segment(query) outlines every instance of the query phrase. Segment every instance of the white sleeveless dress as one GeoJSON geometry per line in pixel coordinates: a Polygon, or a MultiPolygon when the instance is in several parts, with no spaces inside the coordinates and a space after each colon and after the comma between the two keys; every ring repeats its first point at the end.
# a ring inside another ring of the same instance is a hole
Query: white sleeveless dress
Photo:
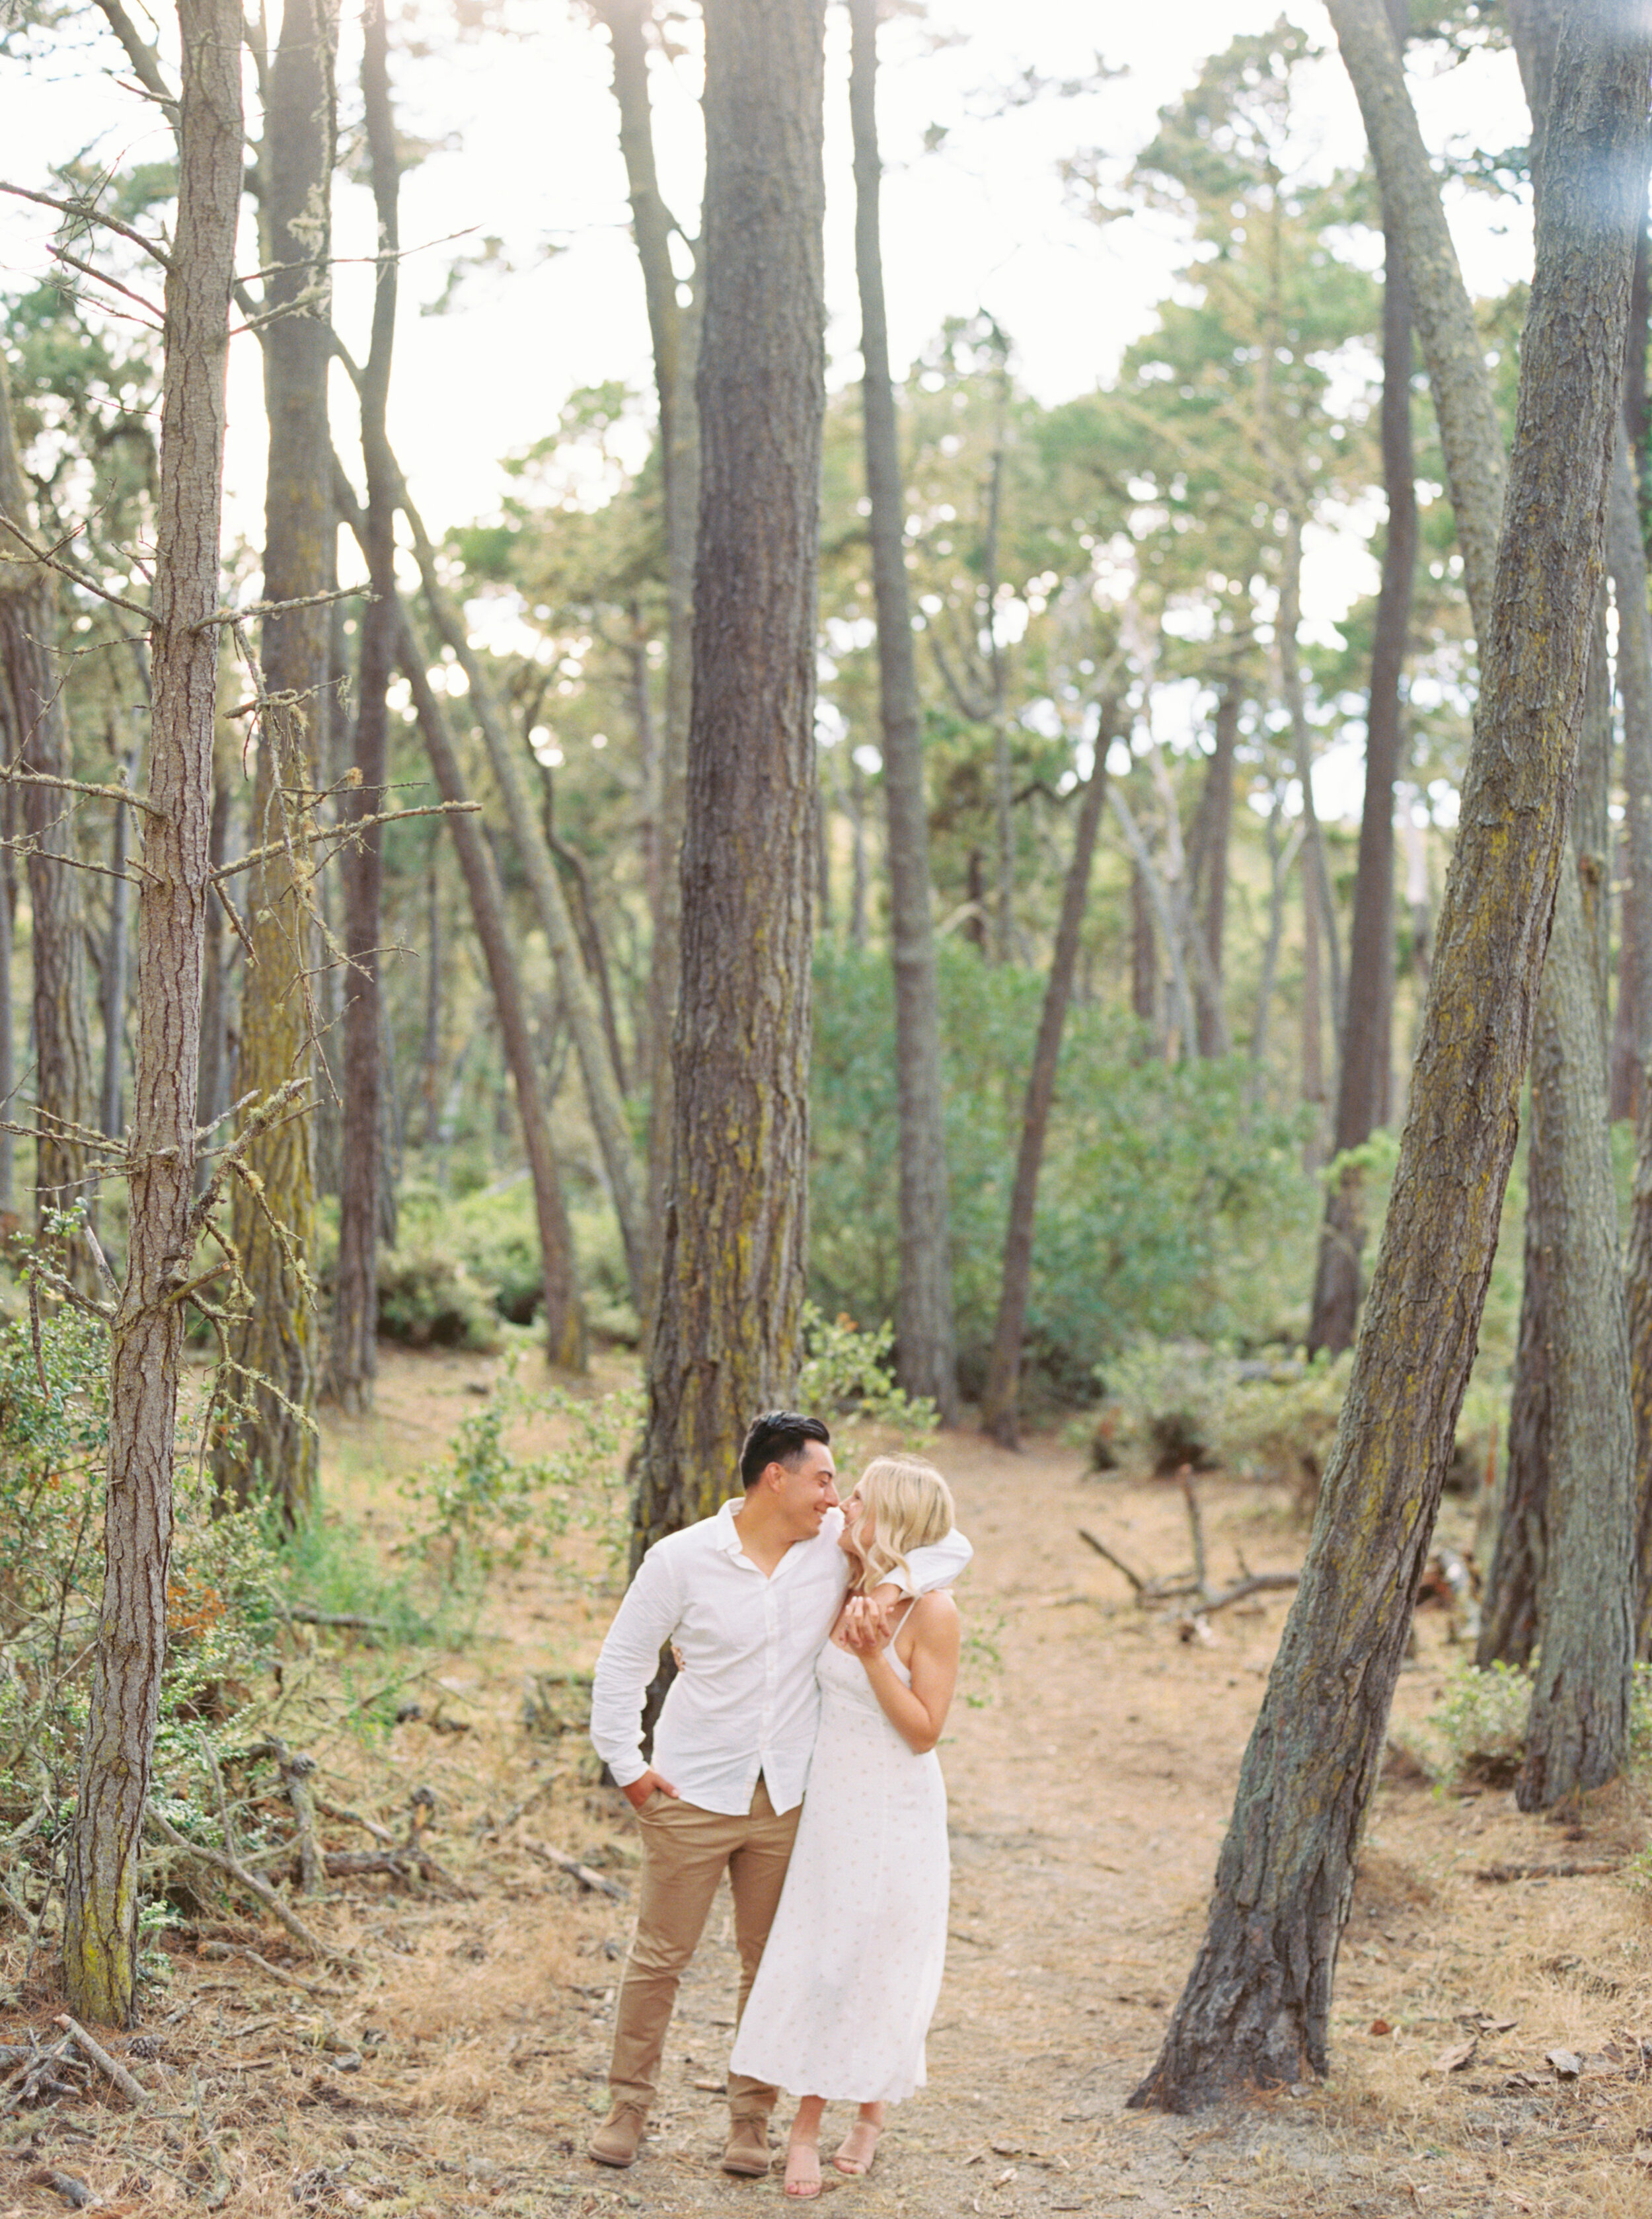
{"type": "MultiPolygon", "coordinates": [[[[823,1706],[803,1812],[783,1893],[732,2051],[730,2070],[779,2085],[792,2093],[863,2103],[901,2101],[925,2082],[925,2036],[939,1994],[944,1966],[950,1874],[945,1788],[936,1754],[916,1755],[885,1718],[857,1656],[828,1642],[816,1663],[823,1706]]],[[[891,1647],[888,1660],[908,1685],[911,1676],[891,1647]]]]}

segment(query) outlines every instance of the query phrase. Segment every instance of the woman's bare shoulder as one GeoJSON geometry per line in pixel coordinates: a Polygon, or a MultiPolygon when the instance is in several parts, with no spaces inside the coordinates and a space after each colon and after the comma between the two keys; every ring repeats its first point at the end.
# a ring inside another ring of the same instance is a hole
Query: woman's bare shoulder
{"type": "Polygon", "coordinates": [[[957,1604],[950,1591],[938,1588],[921,1596],[913,1606],[910,1618],[916,1632],[941,1638],[954,1637],[961,1622],[957,1604]]]}

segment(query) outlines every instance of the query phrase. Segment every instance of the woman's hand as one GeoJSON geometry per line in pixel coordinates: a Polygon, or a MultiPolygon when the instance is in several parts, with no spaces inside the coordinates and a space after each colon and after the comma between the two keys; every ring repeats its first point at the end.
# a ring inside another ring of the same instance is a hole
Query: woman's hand
{"type": "Polygon", "coordinates": [[[880,1655],[890,1639],[887,1607],[874,1595],[851,1595],[846,1599],[837,1631],[841,1645],[864,1660],[880,1655]]]}

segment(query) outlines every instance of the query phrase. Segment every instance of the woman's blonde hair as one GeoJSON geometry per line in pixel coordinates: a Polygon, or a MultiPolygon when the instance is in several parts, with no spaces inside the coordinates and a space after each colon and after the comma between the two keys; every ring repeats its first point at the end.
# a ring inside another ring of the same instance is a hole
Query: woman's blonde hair
{"type": "Polygon", "coordinates": [[[869,1593],[895,1573],[907,1574],[906,1551],[940,1541],[954,1525],[954,1501],[946,1481],[935,1467],[915,1457],[887,1456],[873,1459],[861,1474],[856,1490],[862,1503],[861,1532],[869,1520],[872,1532],[864,1545],[865,1564],[858,1582],[860,1591],[869,1593]]]}

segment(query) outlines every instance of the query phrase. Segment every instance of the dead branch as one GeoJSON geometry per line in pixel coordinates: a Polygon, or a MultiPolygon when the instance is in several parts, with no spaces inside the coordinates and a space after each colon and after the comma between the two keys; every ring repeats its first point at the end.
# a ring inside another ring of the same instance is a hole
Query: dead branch
{"type": "Polygon", "coordinates": [[[597,1892],[614,1900],[621,1899],[624,1892],[620,1886],[582,1863],[567,1853],[525,1839],[521,1845],[537,1860],[572,1876],[587,1890],[597,1892]]]}
{"type": "Polygon", "coordinates": [[[1202,1613],[1208,1616],[1241,1601],[1256,1593],[1293,1589],[1301,1582],[1299,1572],[1275,1572],[1249,1575],[1229,1588],[1206,1599],[1201,1606],[1202,1613]]]}
{"type": "MultiPolygon", "coordinates": [[[[480,813],[482,805],[474,799],[376,812],[363,817],[315,828],[300,836],[299,844],[314,844],[329,838],[347,842],[369,828],[407,819],[437,815],[480,813]]],[[[266,844],[209,873],[214,885],[272,858],[289,852],[289,842],[284,840],[266,844]]]]}
{"type": "Polygon", "coordinates": [[[245,1959],[277,1982],[315,1998],[336,1998],[346,1992],[338,1988],[307,1981],[265,1958],[249,1945],[212,1940],[202,1945],[198,1954],[208,1960],[224,1961],[235,1957],[245,1959]]]}
{"type": "Polygon", "coordinates": [[[145,620],[146,626],[153,625],[153,612],[105,587],[85,573],[56,557],[51,551],[35,546],[26,533],[9,518],[0,512],[0,526],[21,544],[33,560],[67,578],[84,590],[113,606],[119,606],[145,620]]]}
{"type": "Polygon", "coordinates": [[[1188,1511],[1194,1563],[1194,1579],[1196,1589],[1202,1605],[1208,1594],[1207,1563],[1202,1510],[1198,1500],[1191,1465],[1183,1464],[1177,1476],[1188,1511]]]}
{"type": "Polygon", "coordinates": [[[152,257],[164,270],[171,271],[170,256],[143,233],[85,202],[65,201],[9,183],[0,182],[0,191],[41,205],[78,222],[96,222],[127,239],[152,257]]]}
{"type": "Polygon", "coordinates": [[[351,1953],[338,1949],[322,1939],[283,1900],[268,1883],[229,1854],[188,1840],[158,1811],[152,1807],[146,1814],[148,1824],[175,1849],[218,1869],[263,1904],[314,1957],[348,1964],[354,1961],[351,1953]]]}
{"type": "Polygon", "coordinates": [[[1570,1862],[1501,1862],[1475,1870],[1474,1879],[1483,1883],[1506,1883],[1524,1880],[1538,1880],[1605,1875],[1622,1870],[1624,1860],[1599,1859],[1570,1862]]]}
{"type": "Polygon", "coordinates": [[[309,1895],[319,1893],[324,1875],[322,1856],[317,1843],[315,1805],[310,1782],[316,1768],[314,1758],[304,1752],[292,1752],[278,1737],[270,1735],[265,1745],[277,1763],[295,1819],[297,1833],[301,1893],[309,1895]]]}
{"type": "Polygon", "coordinates": [[[136,2109],[149,2109],[151,2098],[128,2070],[100,2045],[71,2015],[59,2013],[53,2022],[65,2029],[90,2060],[100,2068],[136,2109]]]}
{"type": "Polygon", "coordinates": [[[318,1811],[324,1816],[337,1823],[352,1824],[367,1832],[381,1843],[388,1846],[393,1844],[394,1837],[391,1831],[376,1822],[350,1809],[336,1806],[318,1796],[315,1799],[318,1811]]]}
{"type": "Polygon", "coordinates": [[[278,1607],[280,1614],[289,1623],[315,1625],[321,1628],[387,1632],[390,1630],[389,1621],[357,1613],[329,1612],[303,1607],[278,1607]]]}
{"type": "Polygon", "coordinates": [[[1080,1538],[1096,1552],[1124,1576],[1137,1595],[1146,1598],[1148,1583],[1089,1529],[1081,1526],[1078,1529],[1080,1538]]]}
{"type": "Polygon", "coordinates": [[[106,799],[137,808],[165,822],[166,813],[148,799],[125,786],[77,780],[24,769],[13,765],[0,766],[0,780],[50,787],[64,791],[106,799]]]}

